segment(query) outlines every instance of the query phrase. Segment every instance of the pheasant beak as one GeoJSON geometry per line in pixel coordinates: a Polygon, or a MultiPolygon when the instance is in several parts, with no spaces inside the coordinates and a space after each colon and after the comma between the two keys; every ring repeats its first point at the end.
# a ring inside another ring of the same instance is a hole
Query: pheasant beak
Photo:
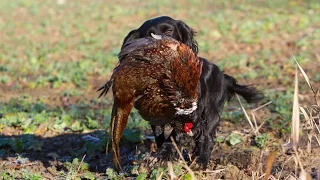
{"type": "Polygon", "coordinates": [[[193,125],[192,123],[185,123],[184,128],[185,133],[186,133],[190,136],[194,136],[194,135],[191,129],[192,129],[193,125]]]}
{"type": "Polygon", "coordinates": [[[190,130],[187,134],[192,137],[193,136],[194,136],[193,132],[190,130]]]}

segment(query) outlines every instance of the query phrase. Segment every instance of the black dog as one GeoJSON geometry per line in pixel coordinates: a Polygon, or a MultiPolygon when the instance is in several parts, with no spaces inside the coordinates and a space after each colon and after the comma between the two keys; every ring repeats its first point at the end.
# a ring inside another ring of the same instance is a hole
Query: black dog
{"type": "MultiPolygon", "coordinates": [[[[253,87],[238,84],[234,78],[220,71],[216,65],[211,63],[204,58],[200,58],[203,62],[202,74],[201,74],[198,92],[198,104],[196,112],[196,118],[193,122],[193,127],[192,129],[196,143],[193,155],[198,156],[197,162],[204,168],[206,168],[209,162],[212,149],[213,149],[214,141],[216,130],[220,120],[220,116],[225,102],[231,99],[236,94],[240,94],[248,103],[256,102],[262,99],[263,95],[253,87]]],[[[169,36],[191,47],[195,54],[198,54],[198,46],[196,41],[194,38],[196,32],[183,22],[178,20],[175,20],[167,16],[160,17],[148,20],[142,24],[142,26],[137,29],[131,31],[124,39],[123,45],[132,40],[149,36],[151,36],[151,33],[158,35],[164,35],[169,36]]],[[[164,142],[168,141],[165,135],[164,127],[152,127],[155,135],[156,142],[158,147],[162,146],[164,142]]],[[[173,131],[172,131],[171,136],[176,136],[178,132],[173,131]]]]}

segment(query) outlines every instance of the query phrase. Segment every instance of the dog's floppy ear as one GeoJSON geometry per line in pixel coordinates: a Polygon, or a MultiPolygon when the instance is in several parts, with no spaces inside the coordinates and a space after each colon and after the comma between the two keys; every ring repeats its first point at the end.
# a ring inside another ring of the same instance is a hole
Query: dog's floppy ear
{"type": "Polygon", "coordinates": [[[140,38],[140,32],[137,30],[132,30],[125,38],[123,42],[122,46],[128,42],[132,40],[140,38]]]}
{"type": "Polygon", "coordinates": [[[192,49],[195,54],[198,54],[198,45],[194,37],[196,33],[195,31],[182,21],[178,21],[177,24],[177,26],[179,30],[179,34],[183,43],[187,45],[192,49]]]}

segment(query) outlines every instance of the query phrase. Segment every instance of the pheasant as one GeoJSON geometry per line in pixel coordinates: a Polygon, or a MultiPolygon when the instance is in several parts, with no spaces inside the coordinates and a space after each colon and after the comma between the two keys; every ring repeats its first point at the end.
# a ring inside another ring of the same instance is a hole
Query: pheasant
{"type": "Polygon", "coordinates": [[[120,151],[119,144],[123,131],[127,124],[129,114],[134,106],[137,109],[139,114],[153,126],[164,126],[168,124],[172,125],[176,131],[184,132],[192,136],[192,122],[194,121],[198,98],[198,84],[202,69],[202,61],[195,55],[190,47],[170,37],[151,34],[151,37],[140,38],[126,43],[118,55],[120,63],[114,70],[110,80],[102,87],[98,90],[103,90],[99,97],[107,93],[110,87],[112,86],[114,100],[110,125],[112,144],[113,161],[116,169],[121,170],[120,161],[120,151]]]}

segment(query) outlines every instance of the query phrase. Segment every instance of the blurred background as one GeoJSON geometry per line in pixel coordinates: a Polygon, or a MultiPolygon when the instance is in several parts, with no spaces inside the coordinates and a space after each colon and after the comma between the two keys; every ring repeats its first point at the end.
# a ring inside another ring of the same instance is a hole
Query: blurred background
{"type": "MultiPolygon", "coordinates": [[[[320,87],[320,4],[319,0],[293,1],[261,0],[257,1],[245,0],[174,1],[92,0],[1,0],[0,5],[0,144],[1,169],[7,169],[7,165],[18,160],[25,162],[40,162],[39,169],[51,167],[42,165],[54,157],[64,163],[51,166],[56,167],[64,166],[68,167],[64,175],[72,171],[72,163],[68,165],[63,164],[75,158],[81,159],[84,153],[90,151],[94,152],[98,146],[85,143],[66,148],[66,152],[47,155],[63,145],[65,141],[81,137],[61,136],[66,133],[75,134],[107,129],[110,118],[112,97],[110,93],[105,97],[98,99],[99,93],[95,91],[107,81],[117,63],[117,56],[124,37],[132,30],[137,28],[145,21],[154,17],[166,15],[178,20],[182,20],[195,30],[201,56],[216,64],[227,73],[237,78],[241,84],[254,84],[266,94],[265,102],[273,101],[261,114],[266,120],[267,127],[264,133],[274,133],[276,137],[285,137],[290,130],[289,126],[291,118],[295,68],[294,56],[308,75],[315,87],[320,87]],[[62,143],[49,149],[43,148],[46,144],[50,145],[53,141],[62,143]],[[43,161],[35,158],[35,151],[43,152],[43,161]],[[19,158],[15,153],[26,153],[19,158]],[[57,136],[61,139],[49,139],[57,136]]],[[[134,111],[124,138],[131,143],[141,142],[142,133],[150,128],[134,111]]],[[[227,105],[223,117],[228,123],[245,123],[244,116],[236,100],[227,105]]],[[[311,102],[312,93],[300,74],[299,88],[303,102],[311,102]]],[[[95,169],[103,168],[103,173],[110,164],[96,164],[95,169]]],[[[90,136],[100,139],[107,135],[101,132],[90,136]]],[[[95,162],[94,157],[87,157],[91,171],[93,166],[90,162],[95,162]]],[[[99,147],[102,152],[106,141],[105,137],[99,147]]],[[[4,174],[13,175],[5,171],[0,171],[4,174]]],[[[231,126],[236,128],[237,124],[231,126]]]]}
{"type": "MultiPolygon", "coordinates": [[[[285,88],[292,83],[294,64],[292,57],[293,54],[309,74],[313,74],[313,81],[320,81],[320,75],[316,73],[319,62],[317,56],[319,44],[319,3],[315,1],[227,1],[178,1],[174,2],[168,1],[155,2],[137,1],[123,1],[119,2],[98,0],[86,1],[54,0],[34,1],[18,0],[16,1],[2,1],[0,9],[1,41],[0,51],[1,55],[1,87],[2,91],[8,88],[15,91],[22,89],[28,89],[38,93],[38,89],[47,88],[48,93],[58,88],[60,92],[87,90],[100,86],[107,79],[110,72],[117,62],[117,54],[124,38],[130,31],[137,28],[148,19],[163,15],[167,15],[185,22],[198,32],[196,38],[199,44],[200,55],[219,65],[220,68],[240,79],[241,82],[253,82],[266,89],[285,88]]],[[[95,93],[82,93],[86,96],[89,94],[94,96],[95,93]]]]}

